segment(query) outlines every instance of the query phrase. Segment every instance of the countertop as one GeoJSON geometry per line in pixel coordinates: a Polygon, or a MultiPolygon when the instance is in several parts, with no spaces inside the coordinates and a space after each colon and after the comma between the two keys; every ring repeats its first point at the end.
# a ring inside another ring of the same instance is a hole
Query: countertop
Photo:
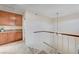
{"type": "Polygon", "coordinates": [[[16,29],[14,30],[5,30],[0,32],[1,33],[13,32],[22,32],[22,29],[16,29]]]}

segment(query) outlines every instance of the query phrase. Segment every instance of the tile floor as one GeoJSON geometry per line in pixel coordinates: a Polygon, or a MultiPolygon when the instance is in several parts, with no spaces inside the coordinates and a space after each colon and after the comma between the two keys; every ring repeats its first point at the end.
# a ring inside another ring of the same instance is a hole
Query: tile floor
{"type": "Polygon", "coordinates": [[[0,46],[0,54],[28,54],[32,52],[30,51],[29,50],[26,46],[24,42],[25,41],[18,41],[16,42],[15,42],[3,45],[0,46]]]}

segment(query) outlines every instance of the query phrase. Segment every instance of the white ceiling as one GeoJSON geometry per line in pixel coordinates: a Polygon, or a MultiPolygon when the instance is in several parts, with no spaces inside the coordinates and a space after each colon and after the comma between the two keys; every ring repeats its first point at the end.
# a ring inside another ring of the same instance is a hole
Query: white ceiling
{"type": "Polygon", "coordinates": [[[3,5],[1,3],[1,6],[8,7],[8,8],[12,8],[19,11],[23,13],[27,10],[29,10],[35,13],[41,14],[52,18],[55,17],[57,17],[56,13],[58,12],[59,14],[59,16],[64,16],[69,15],[75,13],[79,13],[79,4],[15,4],[13,5],[9,4],[5,5],[7,4],[3,5]]]}

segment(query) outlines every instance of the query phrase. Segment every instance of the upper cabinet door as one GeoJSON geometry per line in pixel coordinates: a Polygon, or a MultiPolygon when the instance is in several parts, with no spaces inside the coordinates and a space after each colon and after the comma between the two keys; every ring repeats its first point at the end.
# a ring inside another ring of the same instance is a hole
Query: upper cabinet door
{"type": "Polygon", "coordinates": [[[22,26],[22,15],[16,15],[16,25],[18,26],[22,26]]]}
{"type": "Polygon", "coordinates": [[[8,25],[9,16],[7,15],[10,15],[6,12],[0,11],[0,25],[8,25]]]}
{"type": "Polygon", "coordinates": [[[12,13],[9,13],[9,20],[8,21],[9,25],[17,25],[15,24],[16,18],[15,14],[16,15],[17,14],[12,13]]]}
{"type": "Polygon", "coordinates": [[[17,26],[15,25],[20,26],[22,25],[22,15],[17,14],[8,12],[2,11],[0,11],[0,25],[14,25],[17,26]]]}

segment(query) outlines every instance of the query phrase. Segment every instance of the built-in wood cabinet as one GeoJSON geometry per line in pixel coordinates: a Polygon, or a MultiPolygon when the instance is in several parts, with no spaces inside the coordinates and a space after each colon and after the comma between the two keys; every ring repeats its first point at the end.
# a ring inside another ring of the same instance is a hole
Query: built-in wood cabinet
{"type": "MultiPolygon", "coordinates": [[[[14,13],[4,11],[0,11],[0,26],[9,26],[7,25],[12,26],[22,26],[22,15],[21,15],[14,13]]],[[[12,30],[5,32],[0,32],[0,44],[8,43],[11,42],[19,40],[23,39],[22,38],[22,32],[20,31],[15,30],[13,31],[14,30],[10,31],[12,30]]]]}

